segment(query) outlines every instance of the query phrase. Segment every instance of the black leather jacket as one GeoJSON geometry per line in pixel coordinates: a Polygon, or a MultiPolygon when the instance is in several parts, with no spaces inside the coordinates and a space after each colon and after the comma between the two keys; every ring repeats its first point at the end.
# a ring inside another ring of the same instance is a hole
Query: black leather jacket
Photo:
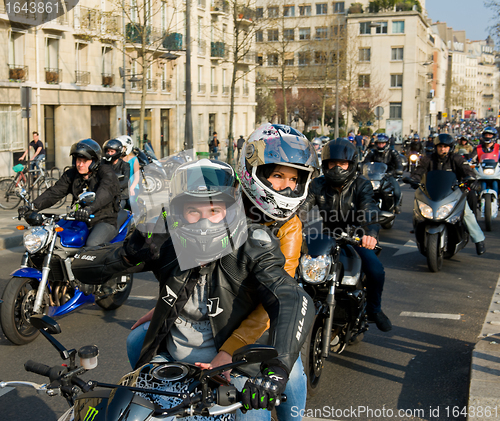
{"type": "MultiPolygon", "coordinates": [[[[299,216],[304,222],[307,213],[317,204],[324,223],[324,228],[332,231],[338,228],[344,229],[349,225],[360,226],[364,221],[368,222],[373,220],[375,215],[378,215],[379,209],[374,199],[374,192],[370,181],[363,176],[357,174],[348,184],[343,187],[341,192],[329,186],[325,176],[321,176],[313,180],[310,185],[308,196],[304,203],[300,206],[299,216]]],[[[379,224],[373,224],[366,227],[366,234],[376,238],[380,229],[379,224]]]]}
{"type": "Polygon", "coordinates": [[[89,179],[84,180],[82,175],[73,167],[64,172],[60,179],[52,187],[48,189],[33,202],[36,209],[41,210],[48,208],[67,195],[72,194],[74,202],[86,187],[88,191],[97,193],[95,201],[92,205],[92,211],[95,216],[89,224],[90,228],[99,222],[105,222],[115,226],[117,225],[117,216],[119,208],[119,193],[120,189],[118,179],[111,166],[105,165],[100,165],[97,172],[90,175],[89,179]]]}
{"type": "Polygon", "coordinates": [[[475,173],[467,161],[461,155],[454,153],[448,154],[444,160],[439,160],[438,154],[434,152],[432,155],[423,157],[420,161],[418,166],[410,177],[418,182],[420,182],[422,178],[428,171],[437,170],[442,170],[451,171],[455,173],[459,182],[466,177],[471,177],[475,178],[475,173]]]}
{"type": "Polygon", "coordinates": [[[388,171],[395,173],[399,175],[403,174],[403,165],[401,157],[399,153],[395,150],[391,149],[387,149],[381,152],[374,148],[369,151],[365,158],[363,162],[365,163],[370,162],[377,162],[384,163],[388,166],[388,171]]]}
{"type": "MultiPolygon", "coordinates": [[[[129,192],[128,187],[130,176],[130,167],[129,163],[122,160],[123,159],[118,159],[115,164],[110,164],[113,170],[117,176],[124,175],[120,180],[119,178],[120,192],[120,199],[125,200],[129,198],[129,192]]],[[[110,165],[108,162],[103,160],[102,165],[110,165]]]]}
{"type": "Polygon", "coordinates": [[[171,239],[167,238],[161,246],[159,258],[136,265],[126,262],[123,257],[134,260],[130,255],[126,255],[126,246],[113,244],[81,251],[75,258],[72,268],[76,277],[83,282],[100,284],[118,273],[145,271],[153,271],[160,284],[158,301],[148,330],[137,366],[147,363],[159,352],[166,349],[166,337],[189,297],[198,279],[200,269],[205,271],[209,288],[209,299],[212,304],[209,315],[216,347],[218,351],[232,333],[261,302],[271,319],[269,343],[277,349],[279,355],[274,362],[283,367],[290,372],[314,319],[314,304],[311,299],[283,269],[285,259],[280,250],[280,243],[267,228],[248,221],[248,239],[240,248],[201,269],[199,267],[182,271],[179,266],[171,239]],[[262,231],[269,234],[269,242],[255,238],[263,238],[262,231]],[[260,231],[260,236],[254,235],[254,231],[260,231]]]}

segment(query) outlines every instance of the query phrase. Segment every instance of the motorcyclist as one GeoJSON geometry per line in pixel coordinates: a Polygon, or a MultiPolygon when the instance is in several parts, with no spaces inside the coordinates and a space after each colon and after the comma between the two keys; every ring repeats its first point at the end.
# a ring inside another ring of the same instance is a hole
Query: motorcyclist
{"type": "MultiPolygon", "coordinates": [[[[454,141],[452,136],[446,133],[441,133],[435,140],[435,151],[432,155],[422,158],[419,165],[410,178],[404,180],[412,185],[416,189],[422,178],[428,171],[437,170],[443,170],[452,171],[456,174],[458,181],[475,180],[475,173],[467,161],[459,154],[453,153],[454,145],[454,141]]],[[[485,237],[468,203],[465,207],[464,221],[472,240],[476,246],[476,251],[478,255],[482,255],[486,251],[485,242],[485,237]]],[[[471,185],[471,190],[480,190],[479,182],[473,181],[471,185]]]]}
{"type": "Polygon", "coordinates": [[[225,342],[261,302],[271,319],[270,344],[277,349],[279,357],[261,364],[261,373],[253,380],[247,380],[242,390],[244,409],[274,408],[276,400],[284,390],[291,368],[298,356],[314,316],[314,305],[309,297],[284,270],[285,259],[279,248],[279,242],[268,229],[260,224],[249,223],[247,227],[236,175],[229,165],[219,161],[206,159],[181,165],[175,172],[171,181],[171,199],[165,217],[160,216],[154,227],[139,227],[123,245],[115,245],[82,251],[73,263],[73,271],[78,278],[101,284],[118,272],[152,270],[160,283],[160,295],[146,336],[137,367],[159,354],[167,359],[194,363],[211,361],[225,342]],[[192,265],[183,269],[181,265],[184,260],[192,265]],[[156,227],[164,228],[158,233],[156,227]]]}
{"type": "Polygon", "coordinates": [[[423,150],[423,143],[422,143],[418,134],[415,134],[412,139],[410,143],[408,152],[410,153],[413,152],[417,153],[422,154],[423,150]]]}
{"type": "Polygon", "coordinates": [[[120,186],[120,205],[122,209],[130,209],[129,194],[129,189],[128,189],[130,174],[130,165],[122,159],[124,152],[123,143],[118,139],[110,139],[103,144],[104,155],[102,159],[104,164],[110,164],[118,177],[120,186]]]}
{"type": "Polygon", "coordinates": [[[395,210],[396,213],[400,213],[400,209],[402,197],[401,189],[395,176],[401,176],[403,173],[403,163],[400,154],[396,151],[389,148],[388,141],[388,136],[385,134],[378,134],[375,143],[376,147],[369,151],[364,160],[363,163],[372,162],[378,162],[385,163],[388,167],[387,172],[389,176],[388,180],[391,184],[394,192],[395,210]]]}
{"type": "Polygon", "coordinates": [[[500,145],[496,142],[497,130],[492,127],[486,127],[483,131],[481,137],[480,145],[476,148],[477,158],[478,161],[481,161],[481,158],[484,153],[496,153],[497,157],[499,155],[500,145]]]}
{"type": "MultiPolygon", "coordinates": [[[[359,225],[361,221],[371,221],[379,211],[370,181],[357,173],[358,155],[355,147],[347,139],[339,138],[329,142],[322,150],[322,161],[323,175],[313,180],[309,189],[308,197],[300,209],[300,217],[304,221],[307,214],[316,204],[323,219],[324,229],[330,232],[335,232],[339,229],[344,229],[350,224],[359,225]]],[[[392,330],[392,324],[381,308],[381,302],[383,287],[385,280],[385,272],[383,266],[374,251],[380,226],[375,224],[367,226],[367,230],[361,239],[363,244],[355,248],[362,261],[362,268],[367,277],[366,289],[367,293],[367,310],[368,320],[375,323],[380,330],[386,332],[392,330]]]]}
{"type": "Polygon", "coordinates": [[[34,208],[39,211],[50,207],[69,194],[73,195],[73,204],[83,191],[96,192],[95,201],[91,205],[75,210],[75,220],[86,222],[90,229],[89,235],[86,242],[86,246],[95,246],[109,241],[117,234],[117,216],[119,208],[119,193],[120,189],[118,179],[112,168],[101,164],[102,154],[101,148],[98,143],[91,139],[84,139],[72,145],[70,152],[72,159],[72,167],[65,171],[56,183],[33,201],[34,208]]]}
{"type": "Polygon", "coordinates": [[[465,157],[464,158],[468,159],[472,158],[472,155],[474,151],[474,147],[470,144],[466,136],[467,135],[461,135],[459,136],[458,137],[458,144],[457,148],[459,152],[460,151],[462,150],[466,152],[461,155],[465,157]]]}

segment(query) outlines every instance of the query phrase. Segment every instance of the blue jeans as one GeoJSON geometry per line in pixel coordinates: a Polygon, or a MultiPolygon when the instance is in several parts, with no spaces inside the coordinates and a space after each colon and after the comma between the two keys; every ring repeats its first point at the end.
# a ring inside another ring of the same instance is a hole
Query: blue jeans
{"type": "Polygon", "coordinates": [[[30,168],[32,171],[35,167],[35,166],[39,169],[40,169],[41,161],[45,159],[45,154],[39,154],[41,155],[37,155],[31,162],[30,164],[30,168]]]}
{"type": "Polygon", "coordinates": [[[86,246],[88,247],[100,245],[108,242],[114,238],[118,234],[118,229],[114,226],[110,224],[103,222],[99,222],[91,229],[88,237],[86,242],[86,246]]]}
{"type": "MultiPolygon", "coordinates": [[[[298,414],[305,409],[307,393],[307,380],[301,359],[300,354],[291,371],[285,392],[288,400],[275,408],[280,421],[300,421],[298,414]]],[[[147,322],[131,331],[127,338],[127,356],[133,369],[139,358],[144,339],[150,323],[151,322],[147,322]]],[[[244,414],[239,410],[236,411],[236,421],[270,421],[271,417],[271,412],[266,410],[251,410],[244,414]]],[[[245,383],[248,378],[244,376],[231,374],[232,384],[241,392],[245,383]]]]}
{"type": "Polygon", "coordinates": [[[355,249],[362,261],[362,269],[366,276],[367,306],[367,313],[371,314],[375,314],[381,311],[381,301],[383,288],[385,281],[385,271],[383,266],[374,251],[358,246],[355,249]]]}
{"type": "Polygon", "coordinates": [[[466,201],[465,205],[464,216],[464,222],[466,226],[471,238],[474,243],[477,243],[485,240],[484,234],[479,226],[475,216],[470,207],[466,201]]]}

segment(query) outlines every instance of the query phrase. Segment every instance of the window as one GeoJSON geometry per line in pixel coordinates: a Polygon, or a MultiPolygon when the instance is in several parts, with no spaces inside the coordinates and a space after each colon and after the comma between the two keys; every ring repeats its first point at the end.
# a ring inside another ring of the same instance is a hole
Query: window
{"type": "Polygon", "coordinates": [[[256,19],[262,19],[264,16],[264,9],[262,7],[258,7],[257,9],[256,7],[256,19]]]}
{"type": "Polygon", "coordinates": [[[294,29],[285,29],[283,33],[284,40],[289,41],[294,41],[294,29]]]}
{"type": "Polygon", "coordinates": [[[316,4],[316,15],[326,15],[327,13],[327,3],[323,3],[319,4],[316,4]]]}
{"type": "Polygon", "coordinates": [[[394,61],[402,61],[404,57],[404,51],[403,47],[396,47],[391,49],[391,60],[394,61]]]}
{"type": "Polygon", "coordinates": [[[369,62],[370,61],[371,53],[371,49],[369,48],[360,48],[359,51],[359,61],[369,62]]]}
{"type": "Polygon", "coordinates": [[[163,1],[161,3],[161,26],[162,32],[165,32],[167,30],[168,26],[167,6],[167,2],[163,1]]]}
{"type": "Polygon", "coordinates": [[[24,65],[24,33],[20,33],[12,31],[10,35],[9,56],[9,63],[7,64],[20,66],[24,65]]]}
{"type": "Polygon", "coordinates": [[[402,117],[402,103],[400,102],[392,102],[390,103],[390,107],[389,118],[392,119],[401,119],[402,117]]]}
{"type": "Polygon", "coordinates": [[[299,52],[298,55],[298,62],[299,66],[309,65],[310,63],[310,53],[308,52],[299,52]]]}
{"type": "Polygon", "coordinates": [[[50,69],[59,70],[58,64],[59,56],[58,57],[59,49],[59,39],[53,38],[46,38],[46,68],[50,69]]]}
{"type": "Polygon", "coordinates": [[[268,42],[275,42],[279,41],[279,33],[278,29],[271,29],[269,30],[268,31],[268,42]]]}
{"type": "Polygon", "coordinates": [[[311,38],[311,29],[309,28],[299,28],[299,40],[310,40],[311,38]]]}
{"type": "Polygon", "coordinates": [[[283,11],[284,18],[285,17],[295,17],[295,6],[284,6],[283,11]]]}
{"type": "Polygon", "coordinates": [[[359,75],[358,78],[358,86],[361,88],[369,88],[370,86],[370,75],[368,74],[364,74],[366,75],[359,75]]]}
{"type": "Polygon", "coordinates": [[[317,40],[326,39],[328,38],[328,28],[324,27],[318,27],[320,28],[316,28],[316,38],[317,40]]]}
{"type": "Polygon", "coordinates": [[[395,34],[400,33],[404,33],[405,25],[404,26],[405,22],[403,21],[393,21],[392,24],[392,33],[395,34]]]}
{"type": "Polygon", "coordinates": [[[334,13],[344,13],[344,2],[334,2],[333,5],[334,13]]]}
{"type": "Polygon", "coordinates": [[[393,88],[402,88],[403,80],[403,75],[401,74],[394,74],[392,75],[391,76],[391,82],[390,86],[393,88]]]}
{"type": "Polygon", "coordinates": [[[279,7],[274,7],[268,7],[268,17],[270,18],[274,18],[279,16],[279,7]]]}
{"type": "Polygon", "coordinates": [[[386,22],[376,22],[375,24],[374,22],[375,28],[375,33],[378,34],[387,34],[388,32],[388,23],[386,22]]]}
{"type": "MultiPolygon", "coordinates": [[[[111,47],[107,46],[103,46],[102,49],[102,73],[106,75],[112,75],[113,71],[112,62],[113,64],[113,50],[111,47]]],[[[165,68],[167,67],[166,65],[165,68]]]]}
{"type": "Polygon", "coordinates": [[[284,62],[285,66],[294,66],[294,53],[292,52],[287,52],[286,54],[285,52],[284,62]]]}
{"type": "Polygon", "coordinates": [[[320,51],[316,51],[315,54],[315,63],[318,64],[327,64],[328,62],[328,58],[327,60],[328,55],[326,52],[320,51]]]}
{"type": "Polygon", "coordinates": [[[263,39],[263,31],[256,31],[255,36],[256,34],[256,42],[261,42],[265,41],[263,39]]]}
{"type": "Polygon", "coordinates": [[[263,55],[261,54],[257,54],[256,57],[256,64],[259,66],[263,66],[263,55]]]}
{"type": "Polygon", "coordinates": [[[268,66],[277,66],[278,64],[278,54],[274,53],[270,54],[269,53],[267,58],[268,58],[267,62],[268,66]]]}
{"type": "Polygon", "coordinates": [[[309,5],[305,5],[303,6],[299,6],[299,15],[302,16],[311,16],[311,6],[309,5]]]}
{"type": "Polygon", "coordinates": [[[371,22],[360,22],[360,34],[371,34],[371,22]]]}

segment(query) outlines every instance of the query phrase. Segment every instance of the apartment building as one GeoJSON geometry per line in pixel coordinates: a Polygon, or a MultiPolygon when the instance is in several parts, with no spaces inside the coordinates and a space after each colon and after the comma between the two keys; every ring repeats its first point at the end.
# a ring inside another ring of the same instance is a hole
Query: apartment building
{"type": "MultiPolygon", "coordinates": [[[[31,86],[33,90],[30,131],[38,131],[47,148],[47,164],[62,168],[70,163],[69,152],[71,145],[78,140],[90,137],[101,143],[113,136],[129,132],[140,147],[139,128],[143,81],[146,89],[144,100],[145,112],[143,132],[161,157],[182,150],[184,141],[185,95],[186,6],[183,0],[146,2],[147,14],[142,13],[140,2],[81,0],[76,7],[37,27],[26,23],[35,16],[24,13],[9,17],[4,6],[0,4],[0,62],[5,63],[0,68],[0,163],[0,176],[9,175],[16,153],[25,149],[28,139],[26,119],[22,118],[20,106],[20,86],[31,86]],[[144,72],[138,57],[144,43],[148,64],[144,72]]],[[[205,151],[210,134],[216,130],[222,140],[228,135],[230,107],[230,91],[233,69],[231,50],[234,31],[234,22],[227,2],[199,0],[191,4],[191,24],[192,104],[194,147],[205,151]]],[[[255,105],[254,76],[248,59],[238,63],[234,107],[234,125],[239,131],[235,135],[248,135],[254,127],[255,105]]],[[[252,17],[238,16],[238,23],[251,29],[252,17]]]]}

